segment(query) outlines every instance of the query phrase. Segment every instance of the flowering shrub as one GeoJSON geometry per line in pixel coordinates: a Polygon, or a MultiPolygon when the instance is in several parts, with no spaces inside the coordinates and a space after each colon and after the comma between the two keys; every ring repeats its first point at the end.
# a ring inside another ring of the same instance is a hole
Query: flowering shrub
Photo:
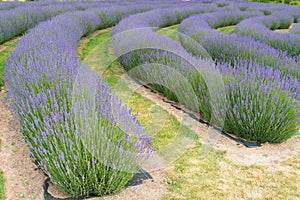
{"type": "Polygon", "coordinates": [[[136,119],[136,115],[123,105],[120,99],[110,93],[109,85],[102,79],[86,67],[81,66],[75,52],[75,48],[80,38],[99,27],[112,24],[122,17],[146,8],[132,7],[122,7],[111,9],[89,9],[85,11],[76,11],[63,14],[56,17],[49,21],[41,23],[35,28],[29,31],[20,41],[6,63],[5,79],[9,86],[9,98],[21,127],[21,131],[30,147],[30,151],[32,156],[42,169],[63,192],[76,196],[88,196],[92,194],[103,195],[117,192],[124,187],[138,169],[139,164],[151,154],[152,148],[149,143],[150,139],[143,132],[140,123],[136,119]],[[106,22],[102,19],[106,15],[106,22]]]}
{"type": "Polygon", "coordinates": [[[229,66],[220,65],[219,68],[223,75],[223,79],[225,83],[227,102],[227,118],[225,122],[224,130],[228,132],[233,133],[238,136],[252,140],[263,142],[270,142],[279,143],[284,141],[296,134],[299,129],[299,103],[295,101],[299,101],[300,85],[296,78],[294,78],[282,75],[279,71],[272,68],[268,68],[261,66],[256,63],[251,63],[245,62],[237,65],[233,68],[229,66]]]}
{"type": "Polygon", "coordinates": [[[0,25],[2,42],[21,33],[36,25],[36,27],[28,31],[16,46],[16,50],[10,55],[5,66],[5,80],[9,88],[8,96],[29,147],[31,155],[41,168],[63,192],[76,196],[102,195],[115,193],[124,188],[143,161],[149,157],[153,150],[148,136],[144,133],[136,114],[126,107],[118,97],[111,93],[109,85],[85,66],[81,65],[76,55],[75,49],[81,37],[89,34],[95,30],[119,24],[112,29],[112,44],[122,65],[132,77],[146,81],[170,99],[181,103],[190,109],[200,113],[202,117],[215,126],[223,127],[225,131],[250,140],[278,143],[286,140],[294,135],[299,129],[299,86],[300,75],[298,62],[287,54],[251,38],[235,34],[227,35],[219,33],[215,29],[223,26],[234,25],[246,18],[280,12],[288,8],[293,16],[270,25],[270,30],[278,25],[285,27],[291,23],[291,19],[298,17],[297,10],[283,5],[257,7],[249,3],[237,3],[236,7],[232,3],[220,1],[213,4],[207,4],[170,1],[156,5],[122,2],[91,3],[53,4],[47,2],[33,3],[31,7],[21,6],[0,13],[0,25]],[[182,46],[178,43],[154,32],[155,28],[181,23],[178,31],[192,37],[187,40],[180,36],[182,46]],[[14,11],[12,15],[8,16],[9,11],[14,11]],[[159,9],[147,11],[154,7],[159,9]]]}

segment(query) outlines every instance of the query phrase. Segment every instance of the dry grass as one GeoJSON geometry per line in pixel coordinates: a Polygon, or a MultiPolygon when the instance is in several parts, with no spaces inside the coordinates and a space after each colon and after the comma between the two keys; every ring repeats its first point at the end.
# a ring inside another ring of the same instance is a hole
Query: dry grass
{"type": "Polygon", "coordinates": [[[169,186],[171,193],[163,199],[300,199],[300,185],[299,174],[300,164],[299,160],[300,156],[297,156],[275,166],[247,166],[234,164],[229,160],[224,157],[222,152],[212,150],[206,157],[200,158],[199,153],[201,144],[197,144],[185,154],[176,162],[173,170],[169,170],[167,174],[170,179],[169,186]],[[292,164],[292,167],[288,166],[292,164]]]}

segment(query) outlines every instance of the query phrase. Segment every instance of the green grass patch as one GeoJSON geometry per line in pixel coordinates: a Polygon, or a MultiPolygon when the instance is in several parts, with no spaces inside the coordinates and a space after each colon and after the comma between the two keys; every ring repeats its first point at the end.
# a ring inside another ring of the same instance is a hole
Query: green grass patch
{"type": "Polygon", "coordinates": [[[102,30],[98,31],[97,31],[93,34],[90,35],[86,37],[81,40],[80,41],[77,48],[77,53],[78,57],[82,60],[97,46],[101,43],[102,43],[110,39],[111,32],[111,28],[110,28],[102,30]]]}
{"type": "Polygon", "coordinates": [[[0,172],[0,200],[4,200],[5,198],[5,194],[4,179],[3,173],[1,170],[0,172]]]}
{"type": "Polygon", "coordinates": [[[178,25],[175,25],[173,26],[162,28],[156,31],[162,35],[166,36],[176,41],[179,41],[179,38],[177,33],[178,27],[178,25]]]}
{"type": "Polygon", "coordinates": [[[17,42],[16,38],[15,40],[10,41],[5,43],[2,45],[0,45],[0,90],[1,92],[3,85],[4,87],[4,82],[3,78],[4,74],[4,67],[6,60],[9,55],[9,52],[13,51],[17,42]]]}
{"type": "Polygon", "coordinates": [[[217,29],[219,32],[224,33],[228,33],[229,34],[234,32],[234,30],[235,26],[228,26],[224,27],[217,29]]]}

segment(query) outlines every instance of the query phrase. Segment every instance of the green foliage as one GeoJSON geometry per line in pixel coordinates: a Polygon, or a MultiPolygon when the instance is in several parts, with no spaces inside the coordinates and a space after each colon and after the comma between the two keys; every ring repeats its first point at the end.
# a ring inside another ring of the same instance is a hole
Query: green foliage
{"type": "Polygon", "coordinates": [[[224,130],[246,139],[256,141],[263,142],[280,143],[292,137],[297,133],[299,128],[298,115],[298,107],[294,105],[295,99],[287,92],[281,89],[277,88],[275,80],[269,80],[259,76],[254,76],[248,79],[248,80],[234,76],[229,79],[231,87],[226,92],[229,104],[227,118],[225,122],[224,130]],[[258,86],[257,83],[259,79],[264,86],[258,86]]]}
{"type": "Polygon", "coordinates": [[[229,2],[216,2],[216,5],[219,7],[224,7],[230,4],[227,3],[229,2]]]}
{"type": "Polygon", "coordinates": [[[300,4],[299,0],[248,0],[251,2],[255,2],[270,3],[283,3],[293,5],[298,5],[300,4]]]}
{"type": "Polygon", "coordinates": [[[231,26],[227,27],[223,27],[219,29],[220,32],[225,33],[233,33],[234,31],[235,26],[231,26]]]}
{"type": "Polygon", "coordinates": [[[0,200],[4,200],[5,198],[5,194],[4,179],[3,173],[1,170],[0,172],[0,200]]]}
{"type": "Polygon", "coordinates": [[[299,1],[292,1],[288,4],[293,5],[299,5],[300,3],[299,1]]]}

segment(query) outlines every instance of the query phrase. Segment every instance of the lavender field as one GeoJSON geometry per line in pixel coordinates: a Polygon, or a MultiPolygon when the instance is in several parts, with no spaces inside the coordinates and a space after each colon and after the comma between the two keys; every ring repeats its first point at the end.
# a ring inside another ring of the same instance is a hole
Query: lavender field
{"type": "Polygon", "coordinates": [[[0,88],[2,100],[0,122],[0,159],[4,161],[0,165],[4,178],[2,184],[0,176],[0,199],[52,199],[65,197],[80,199],[88,198],[97,199],[300,199],[300,139],[299,135],[300,121],[300,5],[294,5],[223,0],[201,0],[185,1],[173,0],[155,1],[138,0],[114,1],[77,1],[0,2],[0,88]],[[44,184],[30,188],[26,183],[13,189],[18,181],[27,180],[26,175],[20,174],[21,180],[11,178],[10,160],[24,159],[25,153],[27,159],[35,165],[44,184]],[[9,149],[15,141],[22,141],[22,159],[9,149]],[[131,189],[131,184],[141,173],[146,180],[150,177],[154,183],[140,183],[131,189]],[[11,137],[8,130],[12,123],[17,136],[11,137]],[[56,193],[47,192],[49,183],[56,193]]]}

